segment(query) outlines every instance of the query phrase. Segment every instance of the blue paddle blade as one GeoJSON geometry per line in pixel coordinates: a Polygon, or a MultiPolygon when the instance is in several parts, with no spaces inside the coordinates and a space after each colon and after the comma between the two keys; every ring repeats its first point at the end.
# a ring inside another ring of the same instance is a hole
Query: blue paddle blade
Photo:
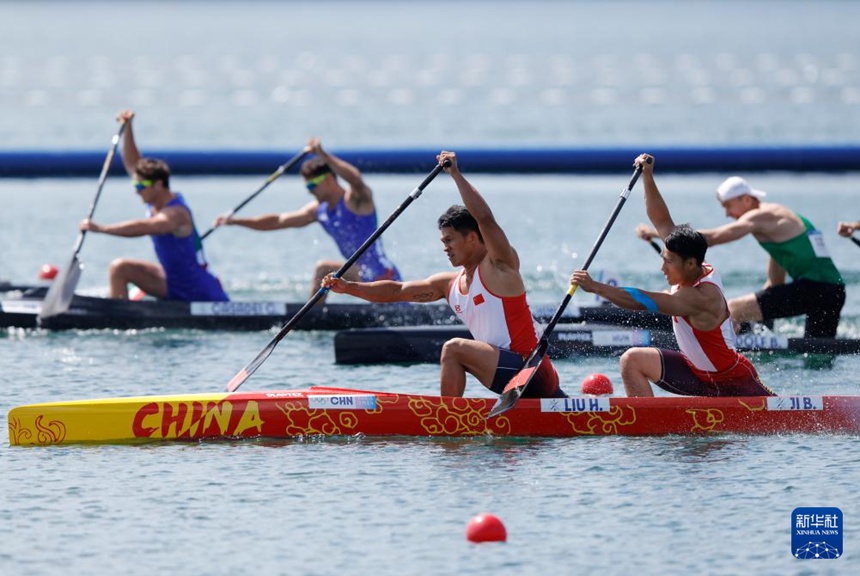
{"type": "Polygon", "coordinates": [[[54,280],[47,293],[43,301],[39,315],[40,319],[48,318],[66,312],[69,308],[82,272],[83,266],[75,255],[71,261],[68,267],[62,270],[54,280]]]}

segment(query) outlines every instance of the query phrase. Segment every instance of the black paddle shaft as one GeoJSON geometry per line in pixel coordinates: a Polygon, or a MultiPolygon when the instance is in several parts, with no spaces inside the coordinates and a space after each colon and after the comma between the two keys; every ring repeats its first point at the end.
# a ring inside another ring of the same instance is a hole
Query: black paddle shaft
{"type": "MultiPolygon", "coordinates": [[[[410,204],[422,194],[424,189],[444,168],[438,164],[434,169],[424,180],[378,228],[373,232],[355,252],[334,274],[334,278],[340,278],[388,228],[402,213],[410,204]]],[[[276,337],[280,341],[301,319],[330,289],[321,287],[315,294],[293,317],[282,329],[276,337]]]]}
{"type": "MultiPolygon", "coordinates": [[[[228,213],[228,217],[231,217],[261,193],[273,182],[286,172],[296,165],[303,158],[311,151],[307,147],[299,153],[277,168],[255,192],[250,195],[235,207],[228,213]]],[[[201,241],[210,235],[217,228],[211,227],[200,237],[201,241]]]]}
{"type": "MultiPolygon", "coordinates": [[[[582,268],[587,271],[618,215],[641,174],[642,170],[641,166],[637,166],[627,186],[623,189],[619,199],[613,211],[594,244],[582,268]]],[[[574,290],[569,290],[544,331],[542,339],[547,339],[553,330],[563,314],[572,297],[574,290]]],[[[648,161],[649,165],[651,161],[649,157],[648,161]]]]}
{"type": "MultiPolygon", "coordinates": [[[[488,419],[493,418],[514,407],[535,375],[539,366],[548,350],[550,336],[561,317],[576,289],[576,285],[571,285],[563,300],[545,329],[537,345],[532,351],[526,360],[521,370],[513,377],[506,388],[489,412],[488,419]]],[[[592,248],[583,266],[582,270],[587,270],[630,194],[642,171],[642,167],[637,165],[627,187],[623,189],[620,197],[611,215],[592,248]]],[[[650,164],[652,160],[648,158],[647,162],[650,164]]]]}

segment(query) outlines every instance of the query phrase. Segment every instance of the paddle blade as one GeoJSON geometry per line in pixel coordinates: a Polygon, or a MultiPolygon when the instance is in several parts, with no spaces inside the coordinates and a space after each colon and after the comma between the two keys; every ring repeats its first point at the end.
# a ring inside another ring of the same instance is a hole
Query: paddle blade
{"type": "Polygon", "coordinates": [[[488,418],[492,418],[514,407],[537,372],[546,354],[548,347],[548,340],[542,338],[537,347],[530,356],[523,368],[512,378],[489,413],[488,418]]]}
{"type": "Polygon", "coordinates": [[[234,392],[259,368],[272,353],[279,340],[276,336],[257,356],[254,360],[247,365],[241,370],[231,379],[226,388],[227,392],[234,392]]]}
{"type": "Polygon", "coordinates": [[[69,308],[73,298],[75,290],[82,272],[82,265],[75,255],[71,261],[68,267],[62,270],[54,280],[47,293],[43,301],[39,315],[39,319],[48,318],[66,312],[69,308]]]}

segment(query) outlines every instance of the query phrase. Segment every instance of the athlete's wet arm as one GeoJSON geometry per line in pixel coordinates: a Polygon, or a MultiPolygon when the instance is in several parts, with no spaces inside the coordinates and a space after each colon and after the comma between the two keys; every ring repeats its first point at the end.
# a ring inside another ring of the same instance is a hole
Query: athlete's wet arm
{"type": "MultiPolygon", "coordinates": [[[[697,289],[682,289],[672,294],[664,292],[652,292],[633,287],[616,287],[600,283],[600,289],[596,293],[618,306],[629,309],[656,312],[673,316],[683,316],[698,315],[704,312],[716,312],[713,295],[704,293],[697,289]]],[[[723,301],[717,295],[719,302],[723,301]]]]}
{"type": "Polygon", "coordinates": [[[645,224],[640,223],[640,224],[636,226],[634,232],[638,238],[646,241],[650,241],[654,238],[660,238],[659,232],[654,228],[645,224]]]}
{"type": "Polygon", "coordinates": [[[594,289],[589,291],[596,294],[618,306],[626,309],[657,312],[664,312],[660,308],[661,304],[667,304],[663,301],[669,296],[667,294],[647,291],[631,287],[622,287],[612,286],[607,284],[595,282],[594,289]]]}
{"type": "Polygon", "coordinates": [[[675,225],[668,208],[657,186],[653,175],[653,171],[644,169],[642,175],[645,208],[649,219],[657,231],[662,240],[671,232],[675,225]]]}
{"type": "Polygon", "coordinates": [[[224,223],[228,225],[239,226],[260,231],[268,231],[280,229],[279,222],[280,215],[276,214],[266,214],[264,215],[249,217],[231,217],[224,223]]]}
{"type": "Polygon", "coordinates": [[[380,303],[402,301],[402,292],[403,283],[394,281],[355,282],[346,280],[341,278],[334,280],[331,275],[323,280],[323,286],[329,286],[332,292],[350,295],[372,302],[380,303]]]}
{"type": "Polygon", "coordinates": [[[595,281],[590,276],[587,271],[577,270],[571,275],[570,282],[587,292],[596,294],[620,307],[632,310],[644,310],[668,313],[662,308],[671,308],[670,295],[662,292],[652,292],[630,287],[618,287],[595,281]]]}
{"type": "Polygon", "coordinates": [[[333,292],[351,295],[372,302],[430,302],[445,298],[448,284],[453,275],[449,273],[433,275],[427,279],[402,282],[392,281],[356,282],[339,279],[335,280],[331,274],[323,280],[323,286],[329,286],[333,292]]]}
{"type": "Polygon", "coordinates": [[[316,221],[316,210],[319,204],[314,201],[299,210],[280,214],[267,214],[251,217],[232,217],[225,223],[231,225],[236,225],[259,231],[270,231],[289,228],[304,227],[316,221]]]}
{"type": "Polygon", "coordinates": [[[664,293],[656,295],[655,299],[658,307],[658,311],[664,314],[675,316],[696,316],[700,317],[704,314],[717,317],[722,314],[726,306],[725,301],[717,287],[711,284],[703,284],[696,287],[681,287],[672,294],[664,293]]]}
{"type": "Polygon", "coordinates": [[[141,159],[141,154],[136,144],[132,124],[133,113],[125,112],[120,114],[119,118],[126,118],[126,124],[123,135],[121,150],[121,158],[126,171],[130,176],[134,176],[137,163],[141,159]]]}
{"type": "Polygon", "coordinates": [[[161,214],[149,218],[134,220],[130,220],[112,224],[100,225],[91,222],[87,229],[94,232],[123,237],[137,237],[149,235],[159,235],[172,233],[176,227],[174,223],[168,218],[161,214]]]}
{"type": "Polygon", "coordinates": [[[362,196],[369,195],[370,191],[364,181],[361,173],[355,166],[336,156],[327,152],[320,146],[318,149],[318,154],[327,164],[337,176],[341,178],[354,189],[354,192],[362,196]]]}
{"type": "Polygon", "coordinates": [[[465,178],[454,163],[448,170],[457,187],[464,205],[472,216],[476,219],[489,254],[494,263],[502,263],[515,271],[519,269],[519,259],[517,253],[511,245],[504,231],[496,220],[490,207],[479,191],[465,178]]]}
{"type": "Polygon", "coordinates": [[[739,239],[753,232],[755,228],[755,222],[751,219],[742,217],[735,221],[716,228],[698,230],[706,239],[709,246],[717,245],[731,242],[739,239]]]}

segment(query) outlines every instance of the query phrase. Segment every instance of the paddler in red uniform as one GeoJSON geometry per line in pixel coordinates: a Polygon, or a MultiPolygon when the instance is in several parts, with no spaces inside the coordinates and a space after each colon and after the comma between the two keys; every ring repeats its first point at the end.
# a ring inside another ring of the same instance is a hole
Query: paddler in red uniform
{"type": "MultiPolygon", "coordinates": [[[[463,396],[466,384],[466,373],[473,374],[487,389],[499,394],[523,365],[525,359],[538,344],[536,324],[527,302],[524,282],[519,271],[520,260],[481,194],[459,171],[455,152],[442,151],[437,158],[441,165],[448,159],[451,164],[446,169],[455,183],[465,206],[453,205],[438,220],[441,243],[450,263],[462,270],[437,273],[423,280],[358,282],[334,278],[332,273],[323,279],[322,285],[337,293],[349,294],[372,302],[430,302],[445,298],[455,313],[469,329],[474,339],[454,338],[444,344],[441,356],[441,396],[463,396]]],[[[555,368],[546,357],[526,394],[532,397],[564,397],[555,368]]]]}
{"type": "Polygon", "coordinates": [[[673,316],[674,331],[680,352],[655,348],[636,347],[626,350],[620,361],[622,379],[628,396],[654,396],[650,382],[674,394],[697,396],[769,396],[775,394],[761,382],[755,368],[735,347],[735,335],[720,278],[712,266],[704,262],[707,246],[706,238],[688,225],[676,226],[654,180],[653,173],[653,157],[643,153],[634,163],[642,168],[646,213],[664,242],[662,271],[671,287],[670,293],[651,292],[634,288],[618,287],[594,281],[584,269],[575,271],[570,280],[586,292],[594,293],[623,308],[654,311],[673,316]]]}

